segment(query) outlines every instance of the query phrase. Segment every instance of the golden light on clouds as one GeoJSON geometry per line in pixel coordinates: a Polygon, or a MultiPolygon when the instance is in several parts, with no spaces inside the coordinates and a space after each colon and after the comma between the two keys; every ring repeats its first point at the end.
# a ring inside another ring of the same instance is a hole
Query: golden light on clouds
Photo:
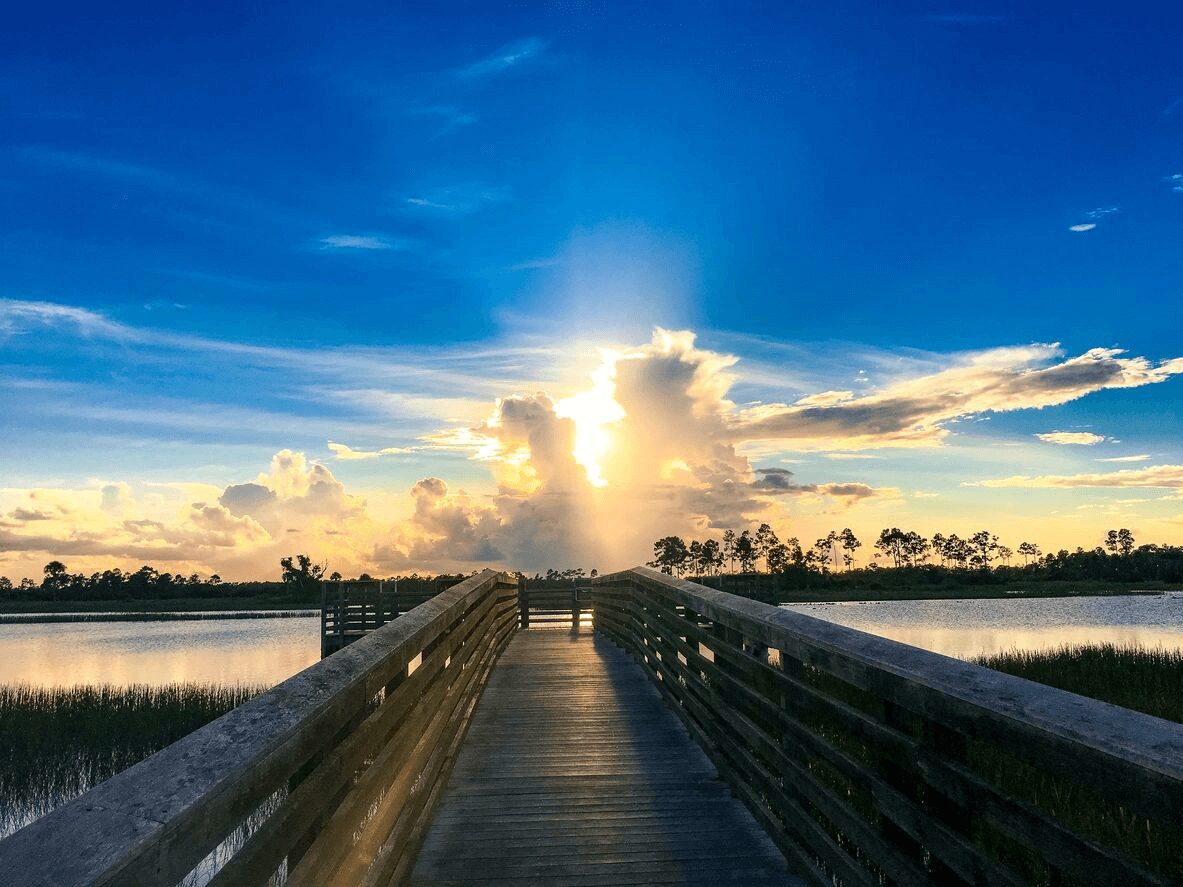
{"type": "MultiPolygon", "coordinates": [[[[485,417],[457,421],[449,399],[431,425],[395,442],[370,433],[366,447],[343,443],[335,428],[326,435],[329,465],[284,446],[268,450],[269,470],[221,478],[222,486],[150,482],[129,475],[75,490],[24,488],[0,490],[0,574],[35,575],[49,558],[64,558],[72,569],[136,568],[143,563],[239,578],[273,576],[279,556],[302,550],[346,574],[470,569],[491,563],[531,571],[550,567],[621,568],[649,559],[652,540],[665,535],[711,536],[768,521],[783,537],[798,536],[806,543],[836,526],[850,526],[864,539],[888,525],[962,533],[1001,522],[1047,546],[1084,544],[1110,513],[1100,507],[1100,488],[1160,488],[1138,529],[1178,526],[1178,464],[1103,472],[1065,467],[1073,449],[1102,455],[1112,440],[1090,432],[1047,432],[992,447],[987,426],[970,421],[1000,413],[1056,407],[1098,391],[1163,384],[1183,370],[1183,360],[1157,362],[1104,348],[1066,357],[1056,344],[1001,348],[931,360],[922,371],[852,393],[827,380],[812,394],[785,386],[756,400],[731,401],[733,386],[745,380],[739,357],[699,346],[693,332],[656,329],[648,343],[586,350],[578,368],[548,365],[492,388],[485,417]],[[1006,504],[987,499],[999,487],[1043,488],[1006,504]],[[1093,499],[1059,503],[1078,487],[1093,499]],[[908,458],[907,450],[925,451],[923,470],[908,458]],[[456,478],[457,455],[469,461],[456,478]]],[[[1111,460],[1150,460],[1139,454],[1111,460]]]]}

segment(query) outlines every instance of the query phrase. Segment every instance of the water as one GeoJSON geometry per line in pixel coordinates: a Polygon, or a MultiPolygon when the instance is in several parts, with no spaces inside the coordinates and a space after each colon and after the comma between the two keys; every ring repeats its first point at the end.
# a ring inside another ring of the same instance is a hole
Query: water
{"type": "Polygon", "coordinates": [[[47,686],[105,683],[124,685],[136,683],[160,684],[189,681],[224,684],[276,684],[319,660],[319,618],[288,617],[261,619],[205,619],[198,621],[127,622],[82,622],[0,625],[0,681],[47,686]]]}
{"type": "Polygon", "coordinates": [[[782,607],[947,655],[965,658],[1013,650],[1037,650],[1088,643],[1138,644],[1183,649],[1183,591],[1160,594],[1056,598],[900,601],[788,604],[782,607]]]}

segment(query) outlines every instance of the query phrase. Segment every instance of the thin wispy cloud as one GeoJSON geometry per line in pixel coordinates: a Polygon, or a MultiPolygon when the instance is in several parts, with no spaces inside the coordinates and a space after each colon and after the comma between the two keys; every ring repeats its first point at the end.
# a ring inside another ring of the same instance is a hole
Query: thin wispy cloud
{"type": "Polygon", "coordinates": [[[388,447],[375,450],[362,450],[329,440],[326,447],[339,459],[346,461],[356,461],[377,459],[386,455],[401,455],[415,452],[418,448],[414,447],[388,447]]]}
{"type": "Polygon", "coordinates": [[[1171,188],[1172,191],[1176,193],[1183,193],[1183,173],[1177,173],[1166,177],[1165,180],[1171,188]]]}
{"type": "Polygon", "coordinates": [[[1068,230],[1075,233],[1081,233],[1094,230],[1102,220],[1119,212],[1119,207],[1113,206],[1107,207],[1098,207],[1088,211],[1083,215],[1091,221],[1070,225],[1068,230]]]}
{"type": "Polygon", "coordinates": [[[19,149],[19,156],[25,160],[79,173],[94,174],[109,178],[138,181],[159,186],[176,184],[175,177],[164,171],[148,166],[92,155],[39,146],[30,145],[19,149]]]}
{"type": "Polygon", "coordinates": [[[1039,433],[1034,435],[1043,442],[1064,446],[1092,446],[1106,441],[1105,436],[1089,432],[1076,432],[1055,431],[1046,433],[1039,433]]]}
{"type": "Polygon", "coordinates": [[[496,187],[480,184],[466,184],[430,189],[404,198],[404,204],[413,211],[433,212],[442,215],[454,215],[459,216],[470,215],[488,207],[508,202],[511,198],[511,193],[508,188],[496,187]]]}
{"type": "Polygon", "coordinates": [[[461,80],[475,80],[489,78],[506,72],[540,55],[546,49],[546,42],[536,37],[530,37],[508,44],[492,54],[457,70],[455,75],[461,80]]]}
{"type": "Polygon", "coordinates": [[[1135,469],[1127,469],[1106,473],[1087,473],[1072,475],[1017,476],[962,484],[966,486],[979,486],[996,488],[1015,487],[1042,488],[1115,488],[1138,487],[1173,489],[1183,489],[1183,465],[1158,465],[1135,469]]]}
{"type": "Polygon", "coordinates": [[[1149,454],[1134,454],[1132,455],[1102,458],[1097,459],[1097,461],[1111,463],[1132,463],[1148,461],[1152,456],[1149,454]]]}
{"type": "Polygon", "coordinates": [[[326,248],[339,249],[380,250],[390,250],[396,248],[396,244],[387,238],[369,235],[333,235],[321,239],[320,243],[326,248]]]}

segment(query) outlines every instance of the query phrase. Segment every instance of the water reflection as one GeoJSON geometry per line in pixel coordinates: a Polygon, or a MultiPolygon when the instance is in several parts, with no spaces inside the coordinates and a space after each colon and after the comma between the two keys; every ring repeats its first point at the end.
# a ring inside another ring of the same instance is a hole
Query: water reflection
{"type": "Polygon", "coordinates": [[[1073,644],[1108,642],[1183,649],[1183,591],[1161,594],[1032,599],[881,601],[817,604],[786,604],[785,608],[951,656],[965,658],[1015,649],[1038,650],[1073,644]]]}
{"type": "Polygon", "coordinates": [[[226,684],[276,684],[319,660],[319,619],[290,617],[267,619],[215,619],[195,621],[68,623],[0,625],[0,674],[4,682],[51,686],[100,683],[123,685],[135,683],[156,684],[193,681],[226,684]]]}

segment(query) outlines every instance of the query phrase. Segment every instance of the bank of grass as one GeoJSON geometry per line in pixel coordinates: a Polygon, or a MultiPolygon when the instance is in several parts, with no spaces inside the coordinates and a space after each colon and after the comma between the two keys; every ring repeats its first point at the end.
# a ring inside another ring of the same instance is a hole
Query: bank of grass
{"type": "Polygon", "coordinates": [[[1105,643],[1093,645],[1069,646],[1040,651],[1013,651],[977,658],[975,662],[990,668],[1177,722],[1183,723],[1183,650],[1105,643]]]}
{"type": "MultiPolygon", "coordinates": [[[[979,665],[1183,724],[1183,650],[1105,643],[1088,645],[1067,645],[1043,651],[1012,651],[975,658],[979,665]]],[[[1079,786],[1052,775],[989,743],[972,743],[970,759],[977,769],[1007,792],[1041,808],[1078,833],[1087,835],[1164,876],[1172,883],[1183,882],[1183,835],[1172,829],[1151,822],[1079,786]]],[[[1057,883],[1034,855],[988,832],[976,837],[1022,871],[1029,882],[1039,884],[1057,883]]]]}
{"type": "Polygon", "coordinates": [[[261,686],[227,686],[193,683],[156,686],[136,685],[123,687],[104,685],[46,688],[23,685],[0,685],[0,838],[220,716],[266,689],[261,686]]]}

